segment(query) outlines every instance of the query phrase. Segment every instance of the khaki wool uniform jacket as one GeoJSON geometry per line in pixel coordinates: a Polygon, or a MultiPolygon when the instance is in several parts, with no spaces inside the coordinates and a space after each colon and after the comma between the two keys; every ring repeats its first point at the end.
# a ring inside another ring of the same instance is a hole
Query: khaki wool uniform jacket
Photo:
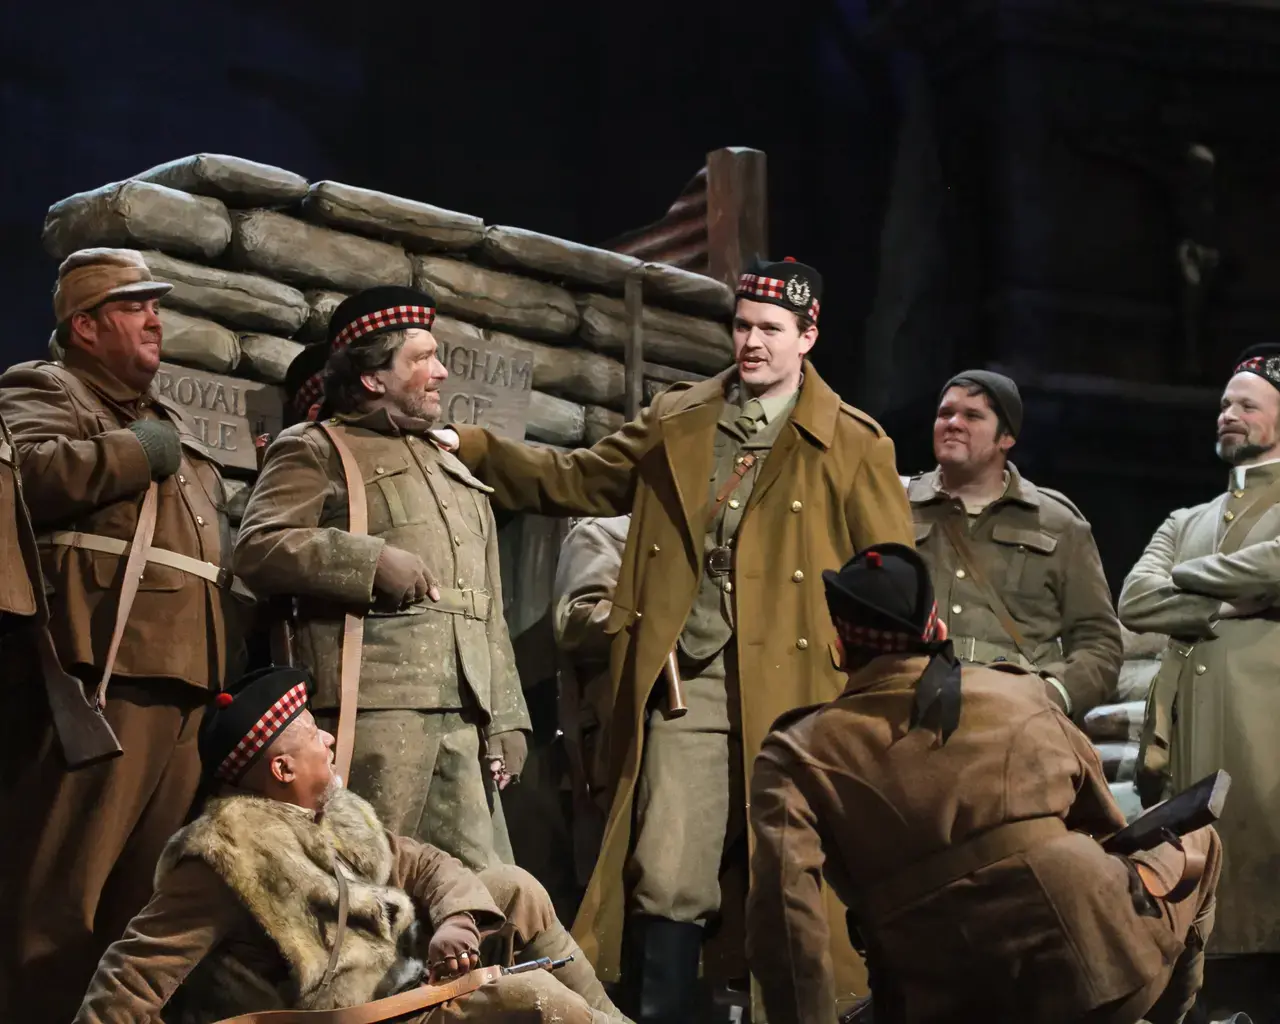
{"type": "Polygon", "coordinates": [[[1280,758],[1276,752],[1276,727],[1280,717],[1280,503],[1271,505],[1241,537],[1232,527],[1263,493],[1280,481],[1280,462],[1248,468],[1242,484],[1233,478],[1226,492],[1206,504],[1173,512],[1157,531],[1123,585],[1119,604],[1120,618],[1129,629],[1172,636],[1161,671],[1149,692],[1146,729],[1157,734],[1159,749],[1169,756],[1173,788],[1178,791],[1220,768],[1232,776],[1231,792],[1218,827],[1226,850],[1212,954],[1280,953],[1280,758]],[[1222,602],[1267,606],[1243,618],[1217,618],[1222,602]],[[1166,685],[1173,706],[1155,707],[1166,685]],[[1240,545],[1232,554],[1219,551],[1228,539],[1240,545]]]}
{"type": "MultiPolygon", "coordinates": [[[[494,489],[494,501],[504,508],[545,514],[611,516],[631,513],[631,525],[606,630],[611,636],[612,717],[607,730],[609,777],[614,796],[600,857],[573,932],[604,980],[617,979],[625,900],[623,869],[630,846],[634,791],[642,760],[646,711],[664,662],[684,629],[700,586],[706,524],[712,513],[709,488],[717,427],[734,370],[705,381],[668,388],[635,420],[591,448],[564,454],[501,439],[475,427],[458,427],[461,460],[494,489]]],[[[806,361],[802,388],[792,413],[759,471],[737,536],[733,572],[744,772],[748,770],[771,723],[785,710],[838,695],[843,679],[833,661],[834,632],[826,607],[820,572],[840,565],[858,549],[886,540],[911,544],[911,519],[895,466],[893,445],[873,419],[845,404],[806,361]]],[[[859,973],[845,944],[848,978],[859,973]]]]}
{"type": "MultiPolygon", "coordinates": [[[[42,535],[42,563],[50,595],[51,630],[63,666],[103,666],[113,627],[125,555],[70,546],[74,532],[130,542],[143,495],[151,481],[148,463],[139,440],[126,426],[135,419],[165,419],[182,433],[182,461],[176,474],[160,482],[153,546],[225,568],[230,556],[230,529],[220,471],[207,450],[186,425],[179,408],[153,393],[140,399],[74,348],[63,363],[35,362],[14,365],[0,377],[0,411],[14,435],[20,457],[24,493],[35,529],[42,535]]],[[[201,688],[220,689],[228,673],[228,651],[238,655],[245,608],[229,591],[199,576],[153,562],[146,566],[116,660],[113,678],[170,678],[201,688]]]]}
{"type": "MultiPolygon", "coordinates": [[[[1090,741],[1053,705],[1039,678],[1015,668],[963,667],[960,725],[942,745],[935,730],[910,727],[918,680],[929,661],[924,655],[885,655],[849,676],[846,691],[830,704],[785,715],[763,744],[751,788],[751,815],[757,838],[753,889],[748,906],[748,943],[753,971],[762,983],[770,1024],[804,1024],[832,1020],[833,986],[822,957],[827,939],[818,884],[823,875],[854,911],[870,953],[877,1024],[999,1021],[1062,1024],[1106,1005],[1091,1021],[1133,1024],[1164,989],[1197,914],[1207,931],[1220,847],[1210,828],[1194,833],[1185,841],[1208,856],[1201,886],[1180,904],[1163,904],[1153,917],[1135,912],[1127,862],[1104,853],[1096,841],[1125,826],[1090,741]],[[990,839],[1011,823],[1018,831],[1011,848],[979,856],[953,874],[956,851],[990,839]],[[1118,1002],[1145,993],[1129,1016],[1118,1002]],[[952,854],[951,870],[931,859],[952,854]]],[[[1165,847],[1141,856],[1164,878],[1180,875],[1182,858],[1165,847]]],[[[1182,971],[1175,986],[1181,993],[1196,972],[1182,971]]]]}
{"type": "Polygon", "coordinates": [[[1003,659],[1057,680],[1066,693],[1070,716],[1078,722],[1092,708],[1109,700],[1114,694],[1123,657],[1119,625],[1090,525],[1064,496],[1028,481],[1010,462],[1007,492],[974,518],[968,515],[960,502],[940,490],[937,470],[911,479],[908,487],[917,549],[929,565],[941,616],[961,660],[985,663],[1003,659]],[[971,548],[990,584],[999,594],[1031,651],[1024,656],[993,610],[983,590],[964,567],[942,524],[951,519],[967,531],[971,548]]]}
{"type": "Polygon", "coordinates": [[[368,536],[349,534],[346,487],[337,453],[321,430],[309,423],[286,428],[271,445],[242,520],[235,553],[236,569],[258,595],[299,597],[298,655],[316,677],[315,709],[338,708],[341,637],[344,611],[366,612],[358,707],[362,709],[460,709],[474,699],[486,718],[487,732],[531,728],[503,612],[497,529],[486,488],[453,457],[419,435],[401,433],[384,411],[342,420],[343,434],[364,479],[368,513],[368,536]],[[377,558],[387,543],[419,555],[440,582],[443,598],[437,607],[428,600],[401,612],[370,611],[377,558]]]}
{"type": "Polygon", "coordinates": [[[22,492],[16,452],[6,424],[0,417],[0,638],[21,621],[30,619],[37,611],[35,585],[41,586],[39,562],[31,559],[31,527],[22,492]]]}

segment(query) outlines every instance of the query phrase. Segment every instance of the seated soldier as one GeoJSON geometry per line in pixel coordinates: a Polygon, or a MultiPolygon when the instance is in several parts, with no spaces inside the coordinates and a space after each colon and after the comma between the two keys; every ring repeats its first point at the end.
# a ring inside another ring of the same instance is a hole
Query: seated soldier
{"type": "Polygon", "coordinates": [[[1191,1008],[1201,985],[1204,950],[1213,922],[1222,846],[1214,829],[1205,828],[1182,837],[1187,857],[1168,844],[1129,859],[1105,853],[1098,841],[1126,826],[1092,746],[1050,699],[1040,678],[1015,667],[960,666],[939,624],[927,568],[917,553],[898,544],[871,547],[824,577],[841,666],[850,679],[841,697],[827,704],[790,713],[776,723],[755,764],[750,806],[756,841],[748,916],[748,952],[772,1024],[833,1021],[837,1013],[820,887],[823,874],[849,909],[850,929],[866,950],[875,1024],[975,1021],[1096,1022],[1179,1022],[1191,1008]],[[1184,899],[1173,889],[1186,873],[1184,899]]]}
{"type": "Polygon", "coordinates": [[[100,961],[77,1017],[84,1024],[159,1024],[161,1019],[201,1024],[255,1011],[337,1009],[356,1006],[480,967],[480,947],[512,945],[522,960],[576,958],[554,974],[541,970],[504,977],[446,1004],[395,1018],[420,1024],[481,1020],[591,1022],[622,1021],[579,948],[556,918],[545,890],[524,870],[504,865],[476,874],[434,847],[384,831],[368,803],[343,788],[332,767],[333,737],[317,727],[307,707],[311,679],[299,669],[272,667],[252,674],[213,700],[198,737],[205,778],[218,786],[198,818],[173,835],[160,862],[154,896],[100,961]]]}

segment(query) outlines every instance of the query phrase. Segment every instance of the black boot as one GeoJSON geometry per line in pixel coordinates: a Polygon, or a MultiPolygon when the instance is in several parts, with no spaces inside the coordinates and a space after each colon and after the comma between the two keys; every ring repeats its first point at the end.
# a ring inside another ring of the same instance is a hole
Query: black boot
{"type": "Polygon", "coordinates": [[[645,915],[634,915],[625,924],[621,955],[621,978],[618,1003],[623,1011],[638,1024],[694,1024],[703,929],[701,925],[645,915]]]}

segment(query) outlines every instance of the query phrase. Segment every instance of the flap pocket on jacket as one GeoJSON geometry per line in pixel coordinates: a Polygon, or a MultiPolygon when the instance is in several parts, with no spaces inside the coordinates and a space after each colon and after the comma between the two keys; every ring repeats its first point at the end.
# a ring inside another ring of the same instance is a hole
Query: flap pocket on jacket
{"type": "Polygon", "coordinates": [[[385,454],[374,458],[363,460],[359,463],[361,472],[367,485],[374,485],[379,481],[406,472],[410,466],[408,460],[398,455],[385,454]]]}
{"type": "Polygon", "coordinates": [[[449,476],[463,484],[486,495],[491,495],[494,489],[481,481],[468,471],[464,465],[454,457],[441,458],[440,465],[449,476]]]}
{"type": "Polygon", "coordinates": [[[924,542],[932,533],[934,526],[934,522],[914,522],[915,538],[915,544],[918,546],[924,542]]]}
{"type": "Polygon", "coordinates": [[[1052,554],[1056,548],[1058,541],[1057,537],[1038,531],[1013,528],[1006,525],[997,524],[993,527],[992,538],[996,543],[1020,547],[1041,554],[1052,554]]]}

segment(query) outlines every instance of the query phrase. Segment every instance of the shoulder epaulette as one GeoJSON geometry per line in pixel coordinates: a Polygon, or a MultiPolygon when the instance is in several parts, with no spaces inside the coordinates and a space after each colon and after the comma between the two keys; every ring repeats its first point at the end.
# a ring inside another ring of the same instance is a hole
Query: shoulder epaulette
{"type": "Polygon", "coordinates": [[[840,402],[840,408],[843,413],[858,421],[868,428],[878,437],[885,437],[885,432],[881,425],[875,419],[865,412],[845,402],[840,402]]]}
{"type": "Polygon", "coordinates": [[[1070,511],[1079,519],[1088,522],[1083,513],[1075,503],[1060,491],[1036,484],[1036,488],[1042,493],[1047,495],[1066,507],[1070,511]]]}

